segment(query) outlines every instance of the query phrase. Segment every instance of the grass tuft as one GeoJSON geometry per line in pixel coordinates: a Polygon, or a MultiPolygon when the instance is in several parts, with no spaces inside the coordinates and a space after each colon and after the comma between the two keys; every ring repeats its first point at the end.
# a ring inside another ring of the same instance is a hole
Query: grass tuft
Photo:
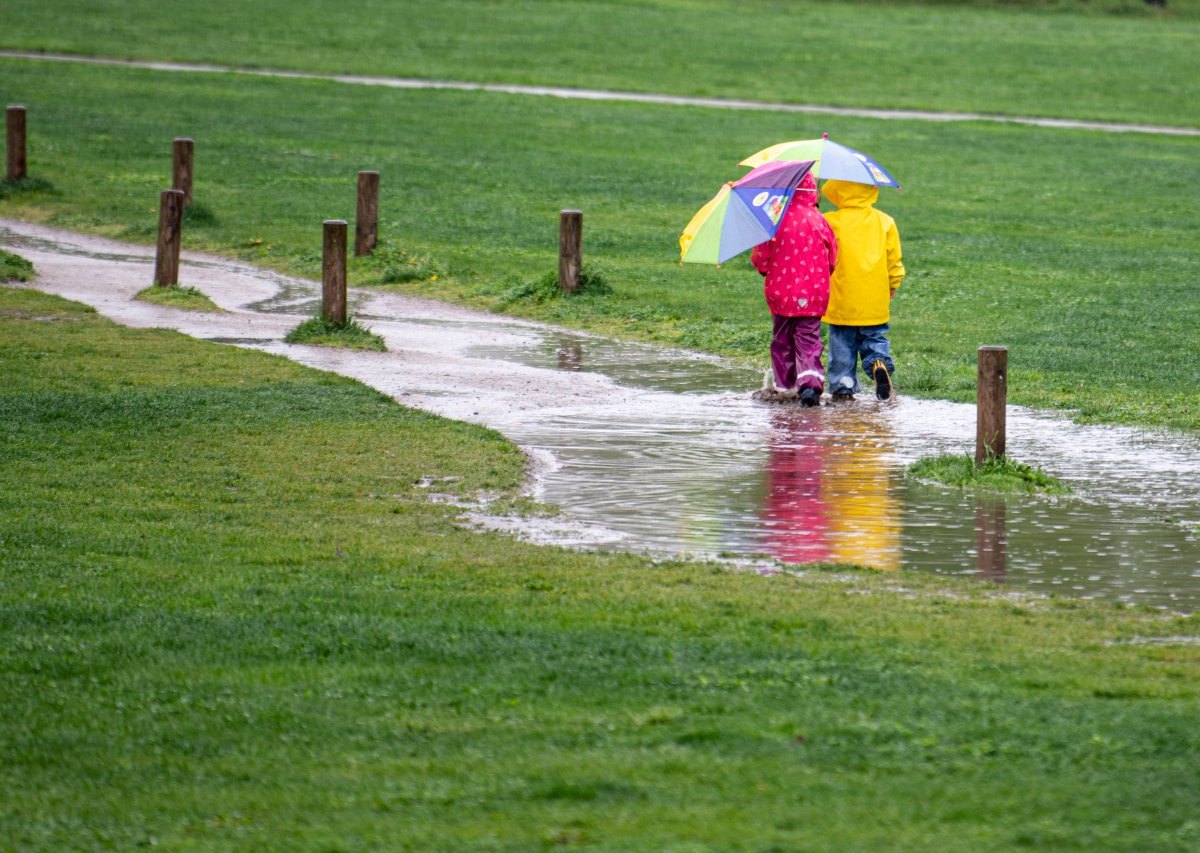
{"type": "Polygon", "coordinates": [[[8,179],[0,180],[0,199],[6,199],[22,195],[29,195],[41,193],[58,194],[56,187],[49,181],[41,178],[27,177],[14,181],[8,179]]]}
{"type": "Polygon", "coordinates": [[[200,291],[193,287],[182,287],[177,285],[165,286],[152,285],[135,294],[134,299],[184,310],[219,313],[223,313],[223,309],[218,306],[208,297],[200,291]]]}
{"type": "Polygon", "coordinates": [[[324,317],[316,317],[303,322],[284,337],[285,342],[337,347],[385,352],[386,346],[382,338],[359,324],[352,318],[343,324],[338,324],[324,317]]]}
{"type": "Polygon", "coordinates": [[[209,207],[202,203],[194,201],[184,209],[183,220],[184,224],[198,227],[213,226],[220,223],[215,213],[209,207]]]}
{"type": "Polygon", "coordinates": [[[28,281],[33,278],[34,274],[33,264],[23,257],[4,251],[0,249],[0,280],[7,281],[28,281]]]}
{"type": "Polygon", "coordinates": [[[414,282],[435,282],[445,277],[446,272],[443,266],[428,256],[415,254],[394,247],[382,246],[375,249],[372,254],[354,262],[359,266],[375,275],[374,279],[368,279],[364,284],[400,284],[414,282]]]}
{"type": "Polygon", "coordinates": [[[1012,460],[1006,457],[990,458],[978,466],[970,455],[948,454],[921,459],[909,466],[907,473],[913,478],[961,488],[1004,493],[1036,493],[1060,495],[1070,493],[1070,488],[1063,482],[1047,474],[1039,468],[1012,460]]]}
{"type": "Polygon", "coordinates": [[[574,293],[566,293],[559,287],[557,271],[549,271],[538,279],[518,283],[502,294],[494,307],[495,311],[501,311],[520,303],[539,305],[562,298],[577,298],[583,296],[605,296],[613,293],[613,289],[609,283],[607,272],[599,265],[584,264],[580,273],[580,285],[574,293]]]}

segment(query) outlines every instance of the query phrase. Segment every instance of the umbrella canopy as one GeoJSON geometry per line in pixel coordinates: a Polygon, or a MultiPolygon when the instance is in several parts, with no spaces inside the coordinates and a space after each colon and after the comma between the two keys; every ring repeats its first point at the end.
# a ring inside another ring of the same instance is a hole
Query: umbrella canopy
{"type": "Polygon", "coordinates": [[[900,189],[898,182],[874,159],[862,153],[832,141],[826,135],[818,139],[802,140],[780,143],[761,150],[742,161],[739,165],[755,167],[774,161],[814,160],[816,164],[812,170],[815,177],[821,180],[834,179],[900,189]]]}
{"type": "Polygon", "coordinates": [[[777,160],[758,167],[736,182],[726,183],[712,199],[694,215],[680,237],[681,262],[719,264],[769,239],[774,235],[799,183],[814,165],[812,161],[791,161],[777,160]]]}

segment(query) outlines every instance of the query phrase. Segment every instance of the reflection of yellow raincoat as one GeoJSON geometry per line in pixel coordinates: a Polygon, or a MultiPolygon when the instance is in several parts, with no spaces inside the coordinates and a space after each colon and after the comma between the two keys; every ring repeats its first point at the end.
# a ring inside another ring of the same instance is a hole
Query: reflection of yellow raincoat
{"type": "Polygon", "coordinates": [[[890,291],[898,288],[905,275],[898,231],[892,218],[872,206],[879,196],[876,186],[829,179],[822,187],[822,194],[839,209],[825,214],[836,235],[838,243],[838,264],[831,277],[830,303],[823,320],[830,324],[850,326],[874,326],[890,322],[890,291]]]}
{"type": "Polygon", "coordinates": [[[892,572],[901,568],[902,513],[892,459],[895,444],[890,420],[873,407],[841,407],[834,421],[815,422],[800,411],[773,413],[768,438],[769,454],[765,476],[765,494],[760,509],[762,543],[766,551],[784,563],[828,562],[853,564],[892,572]]]}
{"type": "Polygon", "coordinates": [[[900,509],[895,492],[896,486],[887,458],[893,451],[894,441],[886,420],[870,416],[856,417],[851,408],[839,411],[838,427],[844,433],[825,446],[824,471],[821,483],[821,494],[829,521],[827,530],[830,546],[827,558],[833,561],[862,565],[889,571],[901,568],[901,524],[900,509]]]}

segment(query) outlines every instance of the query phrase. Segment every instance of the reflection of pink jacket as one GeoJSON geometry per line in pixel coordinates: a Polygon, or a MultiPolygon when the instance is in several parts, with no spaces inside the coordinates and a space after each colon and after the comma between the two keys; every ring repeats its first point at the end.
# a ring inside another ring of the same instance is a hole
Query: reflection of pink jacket
{"type": "Polygon", "coordinates": [[[784,564],[831,561],[831,547],[829,539],[829,514],[822,492],[825,449],[822,445],[818,427],[812,421],[782,414],[773,415],[766,475],[766,496],[761,511],[765,550],[784,564]]]}
{"type": "Polygon", "coordinates": [[[782,316],[822,316],[827,309],[830,291],[830,275],[837,262],[837,242],[831,227],[817,209],[816,181],[811,174],[805,174],[774,237],[752,249],[751,260],[758,271],[765,276],[764,290],[767,303],[772,314],[782,316]]]}

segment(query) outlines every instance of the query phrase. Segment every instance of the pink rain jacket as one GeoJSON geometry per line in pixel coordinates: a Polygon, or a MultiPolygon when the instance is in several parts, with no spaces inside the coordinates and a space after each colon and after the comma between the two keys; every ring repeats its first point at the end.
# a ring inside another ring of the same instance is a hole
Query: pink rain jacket
{"type": "Polygon", "coordinates": [[[817,208],[818,199],[815,180],[811,174],[805,174],[774,237],[752,249],[751,260],[756,269],[765,277],[764,292],[771,314],[782,316],[822,316],[827,309],[830,292],[830,276],[837,262],[837,242],[832,229],[817,208]]]}

